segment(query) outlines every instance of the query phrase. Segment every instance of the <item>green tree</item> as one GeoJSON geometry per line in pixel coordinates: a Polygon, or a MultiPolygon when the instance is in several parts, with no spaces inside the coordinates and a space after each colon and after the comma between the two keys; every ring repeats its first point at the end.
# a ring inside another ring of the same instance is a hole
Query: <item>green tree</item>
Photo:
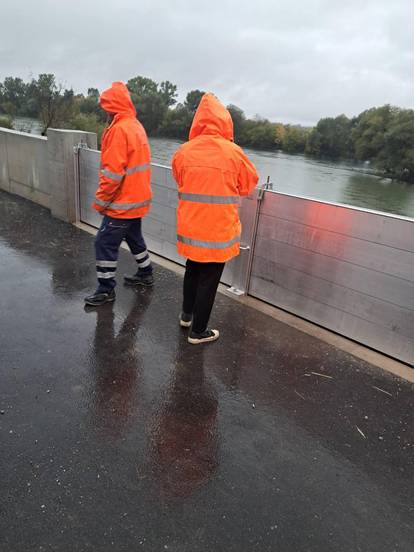
{"type": "Polygon", "coordinates": [[[205,93],[205,92],[197,89],[191,91],[187,93],[184,105],[187,108],[194,114],[197,109],[202,97],[205,93]]]}
{"type": "Polygon", "coordinates": [[[274,124],[265,119],[255,118],[257,119],[246,119],[244,126],[244,131],[242,137],[242,144],[251,147],[261,149],[271,149],[275,147],[275,143],[276,129],[274,124]]]}
{"type": "Polygon", "coordinates": [[[149,78],[141,76],[136,76],[136,77],[129,79],[127,83],[127,86],[131,94],[134,94],[138,96],[142,96],[154,94],[158,94],[158,86],[156,82],[149,78]]]}
{"type": "Polygon", "coordinates": [[[163,81],[159,86],[159,92],[166,106],[170,107],[176,104],[177,92],[177,86],[173,84],[169,81],[163,81]]]}
{"type": "Polygon", "coordinates": [[[308,133],[305,149],[305,154],[312,155],[318,158],[321,154],[321,147],[322,137],[315,127],[308,133]]]}
{"type": "Polygon", "coordinates": [[[193,117],[193,113],[188,108],[182,104],[177,104],[177,106],[173,109],[168,110],[165,116],[159,131],[159,134],[166,137],[177,138],[187,141],[193,117]]]}
{"type": "Polygon", "coordinates": [[[278,149],[282,149],[283,141],[286,134],[286,130],[285,126],[281,123],[276,123],[275,126],[275,145],[278,149]]]}
{"type": "Polygon", "coordinates": [[[98,89],[91,87],[93,88],[88,88],[87,92],[87,96],[92,98],[96,98],[98,101],[99,99],[100,94],[98,89]]]}
{"type": "Polygon", "coordinates": [[[146,77],[138,76],[127,81],[127,86],[131,94],[131,98],[136,108],[138,116],[149,135],[156,134],[161,125],[168,110],[169,104],[175,100],[173,85],[166,80],[160,88],[157,83],[151,79],[146,77]]]}
{"type": "Polygon", "coordinates": [[[234,131],[234,141],[239,144],[243,142],[243,136],[246,119],[244,112],[238,107],[230,103],[227,108],[232,118],[234,131]]]}
{"type": "Polygon", "coordinates": [[[43,126],[42,135],[46,135],[48,127],[62,127],[64,123],[70,119],[73,114],[74,108],[74,95],[73,90],[64,90],[62,86],[57,84],[54,74],[40,74],[37,80],[33,79],[30,85],[30,89],[37,103],[39,111],[39,117],[43,126]]]}
{"type": "Polygon", "coordinates": [[[398,108],[388,105],[381,106],[383,107],[369,109],[361,113],[354,121],[354,127],[352,131],[352,138],[354,145],[355,157],[359,160],[371,160],[378,156],[382,150],[385,144],[385,136],[389,129],[395,117],[398,113],[398,108]]]}
{"type": "Polygon", "coordinates": [[[93,114],[100,122],[104,123],[107,117],[106,113],[102,109],[99,104],[99,96],[100,98],[99,90],[95,88],[88,88],[88,92],[86,97],[82,95],[78,96],[75,100],[78,106],[79,112],[83,114],[93,114]]]}
{"type": "Polygon", "coordinates": [[[1,111],[11,116],[23,113],[27,97],[27,86],[21,78],[6,77],[0,88],[0,103],[1,111]]]}
{"type": "Polygon", "coordinates": [[[344,115],[341,115],[335,118],[332,117],[320,119],[314,131],[309,134],[308,141],[306,145],[306,152],[310,154],[324,156],[331,158],[353,158],[352,130],[353,122],[344,115]]]}
{"type": "Polygon", "coordinates": [[[414,110],[400,110],[393,114],[392,122],[384,135],[383,141],[383,145],[375,160],[375,166],[391,177],[412,182],[414,182],[414,110]]]}
{"type": "Polygon", "coordinates": [[[17,115],[31,117],[38,117],[38,106],[36,100],[33,95],[30,83],[25,83],[21,78],[7,77],[3,83],[0,83],[0,113],[8,114],[13,117],[17,115]]]}
{"type": "Polygon", "coordinates": [[[304,153],[305,149],[308,131],[302,127],[296,126],[286,125],[282,140],[282,150],[288,153],[304,153]]]}

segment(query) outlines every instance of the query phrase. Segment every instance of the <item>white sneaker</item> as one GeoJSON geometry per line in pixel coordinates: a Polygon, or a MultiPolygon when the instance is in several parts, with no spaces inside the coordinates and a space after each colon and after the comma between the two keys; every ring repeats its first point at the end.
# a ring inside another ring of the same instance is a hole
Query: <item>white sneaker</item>
{"type": "Polygon", "coordinates": [[[200,334],[194,332],[190,332],[190,334],[188,338],[188,342],[195,345],[198,344],[216,341],[219,337],[219,335],[220,335],[218,330],[213,330],[207,329],[206,331],[200,334]]]}
{"type": "Polygon", "coordinates": [[[192,315],[187,314],[183,312],[182,311],[179,318],[180,324],[180,326],[184,328],[188,328],[191,326],[192,322],[192,315]]]}

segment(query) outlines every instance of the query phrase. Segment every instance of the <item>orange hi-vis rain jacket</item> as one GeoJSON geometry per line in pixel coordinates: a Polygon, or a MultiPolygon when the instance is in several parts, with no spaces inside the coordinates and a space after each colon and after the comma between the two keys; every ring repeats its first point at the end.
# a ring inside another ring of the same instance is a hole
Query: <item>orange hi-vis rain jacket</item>
{"type": "Polygon", "coordinates": [[[179,199],[177,214],[177,226],[178,254],[198,262],[225,262],[238,255],[240,247],[241,225],[239,215],[240,196],[249,195],[257,185],[258,175],[254,166],[246,156],[240,147],[233,143],[233,124],[230,113],[213,94],[205,94],[202,99],[194,117],[188,142],[182,145],[175,154],[172,161],[173,175],[178,185],[179,199]]]}
{"type": "Polygon", "coordinates": [[[96,210],[111,217],[124,219],[140,218],[145,216],[149,210],[152,196],[151,187],[150,150],[146,133],[142,125],[136,118],[136,112],[127,88],[122,82],[114,82],[111,87],[103,92],[100,97],[100,105],[107,112],[115,115],[112,121],[105,131],[102,140],[101,163],[99,185],[93,206],[96,210]]]}

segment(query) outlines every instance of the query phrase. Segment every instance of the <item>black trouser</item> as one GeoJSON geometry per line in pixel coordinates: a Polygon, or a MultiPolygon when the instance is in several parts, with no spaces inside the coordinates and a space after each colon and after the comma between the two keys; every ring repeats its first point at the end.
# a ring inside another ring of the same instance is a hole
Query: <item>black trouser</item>
{"type": "Polygon", "coordinates": [[[187,260],[184,281],[184,289],[183,312],[193,316],[192,332],[202,333],[206,330],[214,302],[216,293],[225,264],[226,263],[203,263],[187,260]]]}

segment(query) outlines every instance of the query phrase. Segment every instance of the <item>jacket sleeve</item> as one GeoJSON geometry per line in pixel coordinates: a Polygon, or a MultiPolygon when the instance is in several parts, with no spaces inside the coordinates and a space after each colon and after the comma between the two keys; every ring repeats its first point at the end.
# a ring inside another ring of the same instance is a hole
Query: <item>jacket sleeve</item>
{"type": "Polygon", "coordinates": [[[104,207],[111,202],[122,184],[126,171],[128,156],[127,140],[125,134],[121,128],[113,127],[107,137],[105,147],[102,151],[101,156],[101,166],[99,178],[99,187],[96,193],[96,204],[101,207],[104,207]]]}
{"type": "Polygon", "coordinates": [[[238,178],[238,184],[239,192],[240,196],[247,196],[251,194],[257,185],[259,178],[257,171],[253,163],[247,157],[241,149],[240,152],[241,160],[238,178]]]}
{"type": "Polygon", "coordinates": [[[175,180],[178,185],[180,184],[180,150],[177,150],[174,155],[172,159],[172,170],[173,176],[175,180]]]}

